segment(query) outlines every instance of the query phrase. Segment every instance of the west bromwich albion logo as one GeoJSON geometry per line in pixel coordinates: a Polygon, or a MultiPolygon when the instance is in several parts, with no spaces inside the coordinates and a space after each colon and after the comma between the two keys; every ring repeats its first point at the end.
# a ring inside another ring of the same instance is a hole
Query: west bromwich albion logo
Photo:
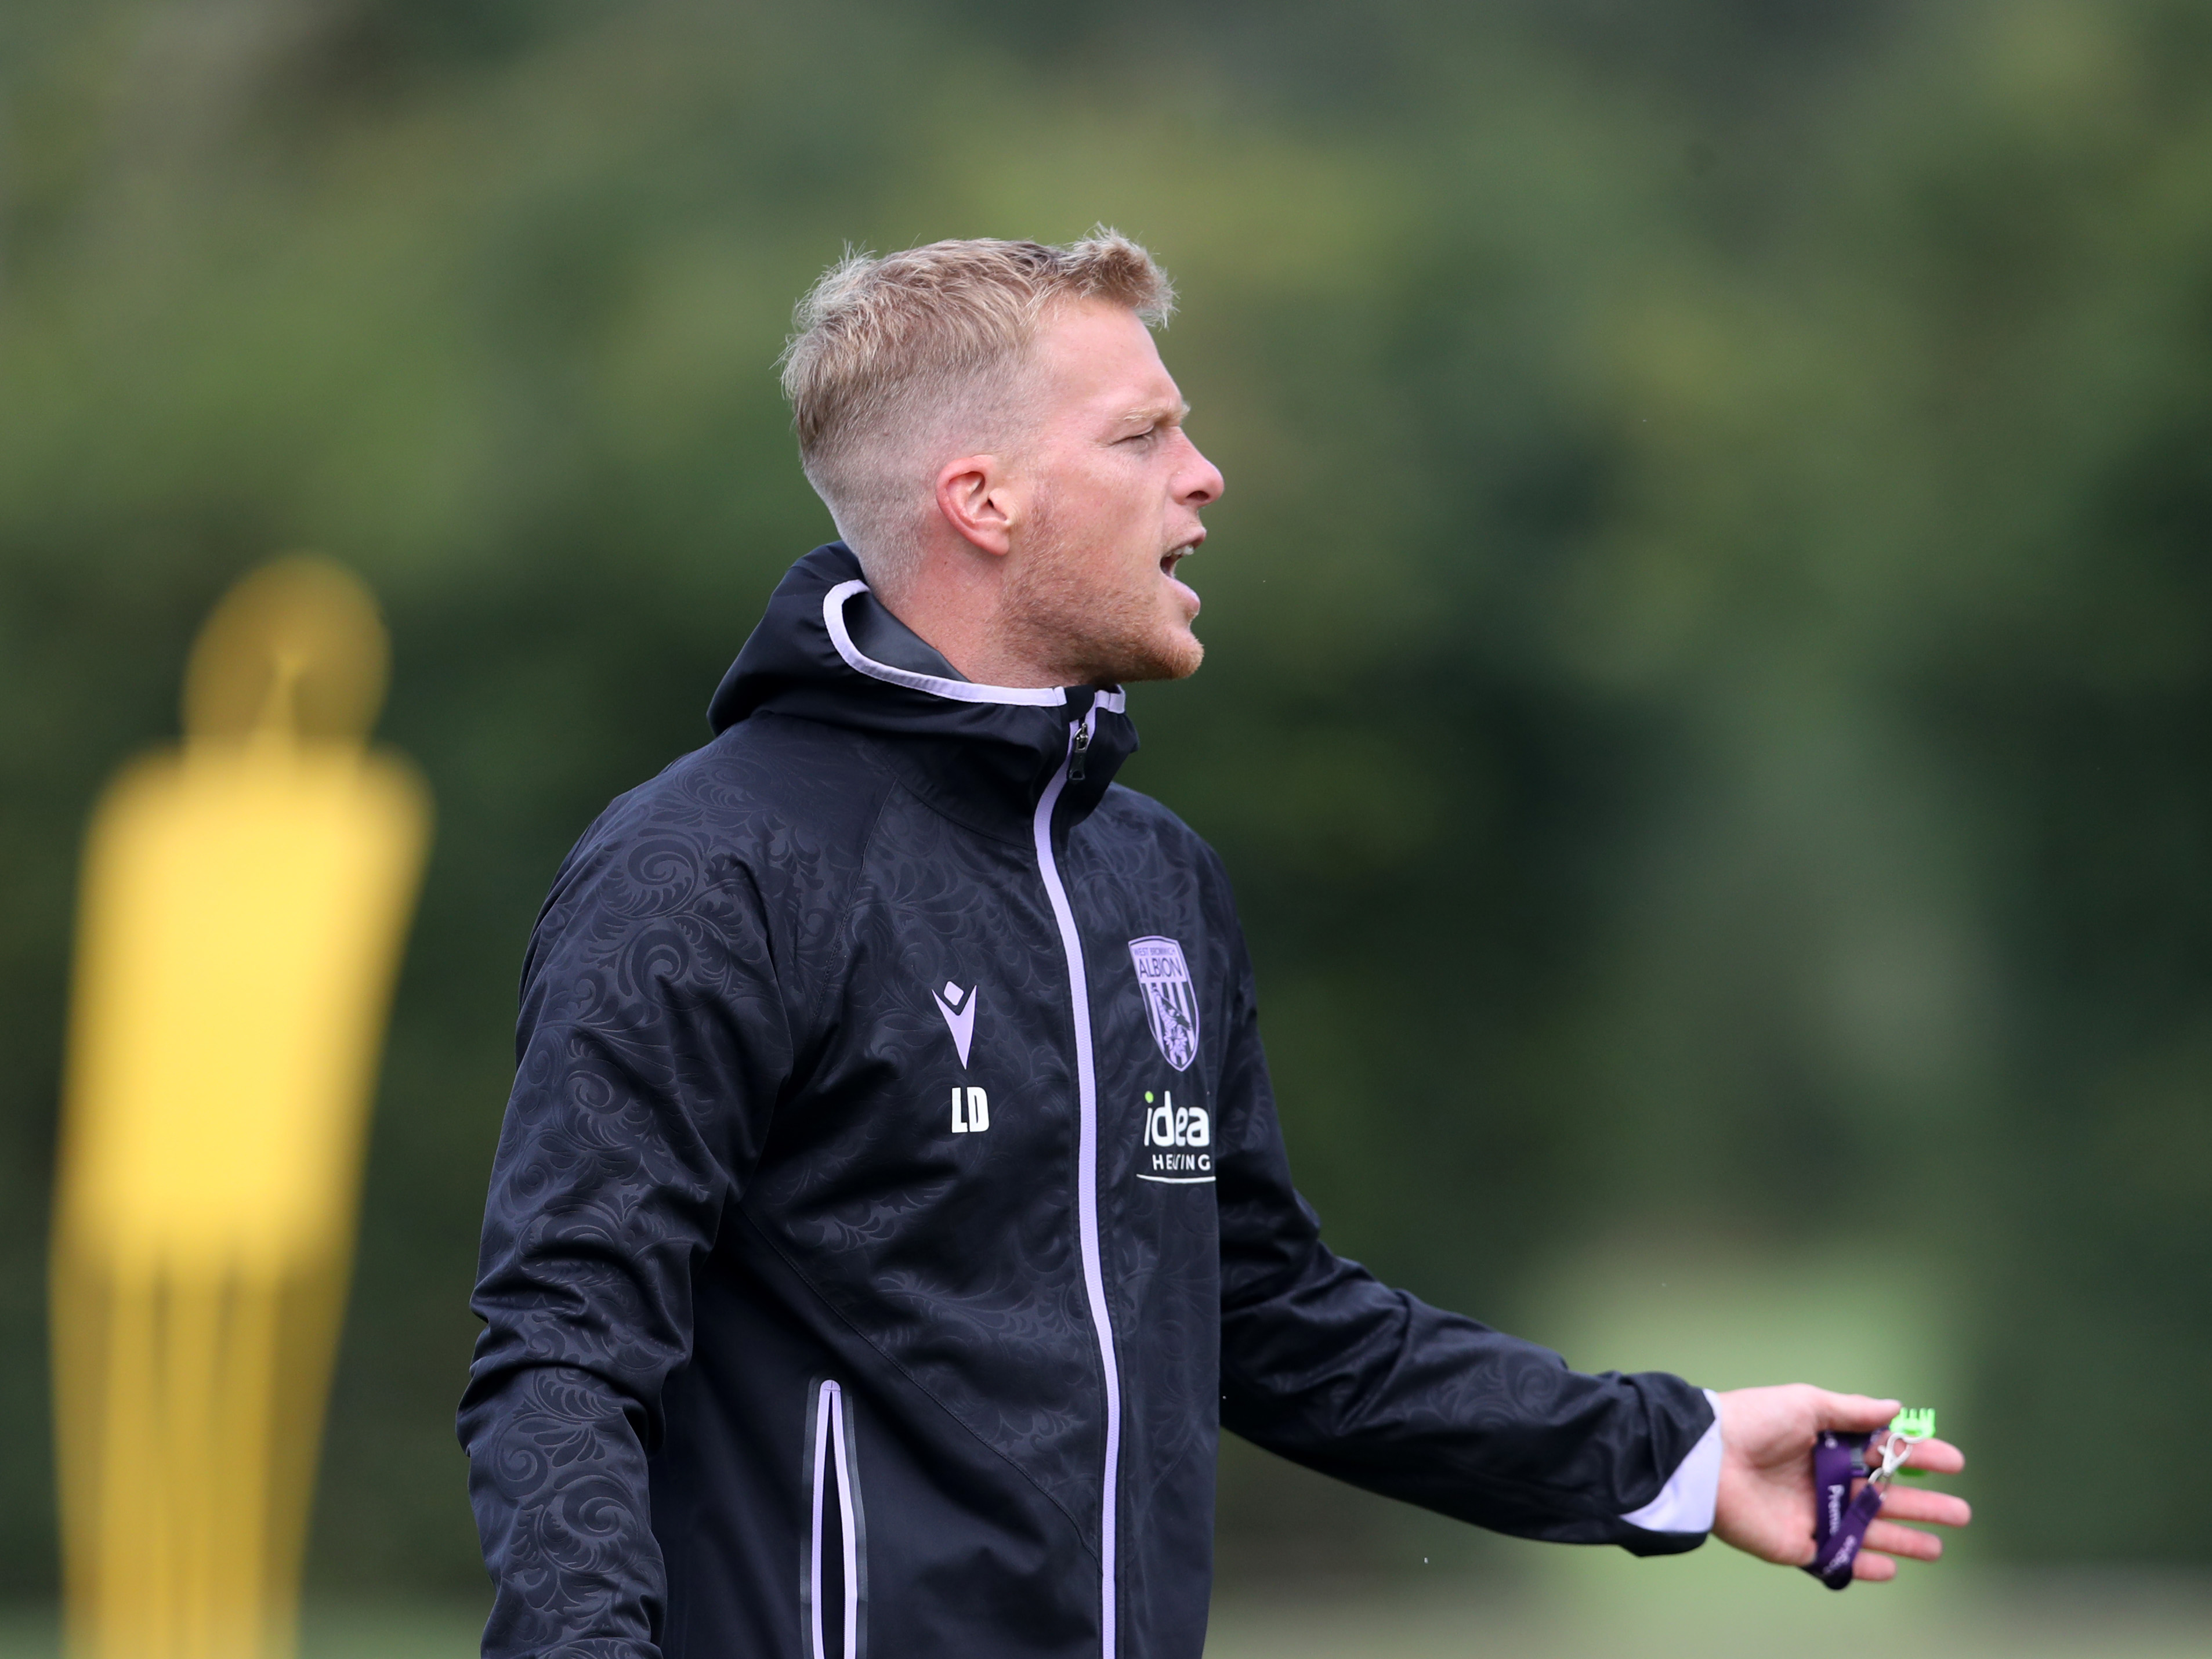
{"type": "Polygon", "coordinates": [[[1153,1036],[1164,1057],[1177,1072],[1188,1069],[1197,1054],[1200,1023],[1199,1008],[1193,982],[1179,941],[1165,937],[1150,936],[1129,941],[1129,948],[1153,1036]]]}

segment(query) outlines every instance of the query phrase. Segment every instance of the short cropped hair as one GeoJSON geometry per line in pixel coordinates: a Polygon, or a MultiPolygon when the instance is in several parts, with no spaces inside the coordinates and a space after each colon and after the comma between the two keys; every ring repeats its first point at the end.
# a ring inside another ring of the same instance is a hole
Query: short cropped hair
{"type": "Polygon", "coordinates": [[[1004,444],[1008,422],[1020,418],[1018,374],[1041,323],[1057,303],[1091,298],[1128,307],[1151,326],[1164,324],[1174,309],[1170,281],[1143,246],[1101,225],[1089,237],[1061,246],[991,239],[945,240],[881,257],[848,251],[799,302],[781,362],[783,388],[793,406],[803,468],[872,583],[896,592],[908,574],[938,466],[953,455],[1004,444]]]}

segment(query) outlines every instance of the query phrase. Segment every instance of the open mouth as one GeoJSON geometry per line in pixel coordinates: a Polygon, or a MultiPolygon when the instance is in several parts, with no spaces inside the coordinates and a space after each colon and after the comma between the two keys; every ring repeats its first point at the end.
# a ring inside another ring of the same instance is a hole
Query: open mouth
{"type": "Polygon", "coordinates": [[[1179,562],[1199,548],[1205,538],[1202,533],[1166,550],[1160,558],[1159,567],[1163,574],[1171,579],[1175,577],[1179,562]]]}

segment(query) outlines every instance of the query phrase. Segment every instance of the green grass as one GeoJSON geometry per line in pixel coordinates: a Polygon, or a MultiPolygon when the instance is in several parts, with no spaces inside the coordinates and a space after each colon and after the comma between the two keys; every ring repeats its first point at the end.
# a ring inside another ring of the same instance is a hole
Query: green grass
{"type": "MultiPolygon", "coordinates": [[[[2178,1578],[1917,1574],[1893,1587],[1862,1586],[1836,1596],[1795,1573],[1776,1572],[1715,1551],[1674,1561],[1635,1562],[1608,1552],[1594,1554],[1585,1595],[1564,1595],[1559,1583],[1509,1595],[1443,1587],[1302,1600],[1241,1595],[1218,1605],[1206,1659],[1588,1659],[1632,1655],[1640,1659],[1862,1658],[1870,1652],[1892,1659],[2197,1659],[2212,1650],[2212,1584],[2178,1578]]],[[[467,1659],[475,1653],[479,1616],[471,1608],[360,1606],[317,1607],[307,1620],[303,1659],[467,1659]]],[[[50,1614],[0,1616],[0,1659],[53,1659],[58,1649],[50,1614]]]]}
{"type": "MultiPolygon", "coordinates": [[[[1944,1564],[1907,1567],[1899,1583],[1830,1594],[1801,1574],[1762,1565],[1716,1544],[1686,1557],[1638,1561],[1620,1553],[1503,1543],[1474,1557],[1444,1522],[1413,1516],[1405,1559],[1432,1551],[1436,1566],[1389,1587],[1285,1595],[1232,1586],[1218,1597],[1207,1659],[2199,1659],[2212,1652],[2212,1579],[2148,1574],[2027,1573],[1988,1565],[1971,1532],[1944,1564]]],[[[1785,1259],[1689,1241],[1648,1240],[1566,1267],[1537,1299],[1528,1330],[1584,1367],[1668,1368],[1712,1386],[1802,1379],[1893,1395],[1947,1410],[1942,1429],[1972,1449],[1972,1425],[1954,1413],[1955,1340],[1939,1313],[1948,1301],[1923,1263],[1851,1255],[1785,1259]]],[[[437,1606],[319,1604],[307,1618],[302,1659],[466,1659],[476,1652],[481,1609],[437,1606]]],[[[55,1659],[52,1614],[0,1615],[0,1659],[55,1659]]],[[[1957,1486],[1972,1497],[1972,1469],[1957,1486]]]]}
{"type": "Polygon", "coordinates": [[[1798,1574],[1764,1570],[1741,1559],[1668,1584],[1648,1576],[1688,1564],[1619,1562],[1621,1584],[1579,1603],[1547,1594],[1530,1599],[1426,1593],[1308,1603],[1230,1602],[1218,1607],[1206,1659],[1592,1659],[1619,1655],[1644,1659],[2197,1659],[2212,1651],[2212,1595],[2202,1583],[2142,1578],[2035,1580],[1957,1576],[1948,1588],[1860,1585],[1838,1596],[1798,1574]]]}
{"type": "MultiPolygon", "coordinates": [[[[373,1605],[313,1607],[303,1621],[302,1659],[466,1659],[477,1653],[483,1614],[477,1610],[434,1605],[373,1605]]],[[[56,1617],[43,1608],[0,1614],[0,1659],[57,1659],[60,1650],[56,1617]]]]}

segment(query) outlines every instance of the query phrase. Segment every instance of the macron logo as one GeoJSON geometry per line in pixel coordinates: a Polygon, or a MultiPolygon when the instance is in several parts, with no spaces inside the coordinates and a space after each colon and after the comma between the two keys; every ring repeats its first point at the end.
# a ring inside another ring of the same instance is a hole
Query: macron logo
{"type": "Polygon", "coordinates": [[[971,1046],[976,1007],[976,992],[980,987],[963,991],[949,980],[940,992],[933,992],[933,996],[952,1036],[963,1069],[967,1066],[971,1046]]]}

